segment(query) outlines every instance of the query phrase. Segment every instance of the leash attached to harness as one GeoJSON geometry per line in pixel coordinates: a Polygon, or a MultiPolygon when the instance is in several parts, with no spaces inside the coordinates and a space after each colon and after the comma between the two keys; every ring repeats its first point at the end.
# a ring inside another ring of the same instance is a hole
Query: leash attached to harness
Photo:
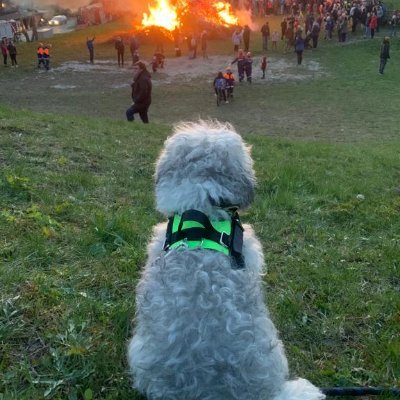
{"type": "Polygon", "coordinates": [[[332,388],[321,388],[321,390],[325,395],[331,397],[348,396],[352,396],[359,397],[357,396],[376,395],[382,395],[386,394],[395,397],[400,397],[400,388],[393,388],[371,387],[334,387],[332,388]]]}
{"type": "Polygon", "coordinates": [[[244,268],[244,260],[242,255],[243,237],[243,230],[238,213],[233,211],[230,219],[219,221],[210,221],[208,217],[200,211],[191,209],[186,211],[181,215],[175,215],[169,218],[164,246],[164,251],[168,251],[183,246],[190,249],[201,248],[222,252],[223,254],[232,256],[239,268],[244,268]]]}

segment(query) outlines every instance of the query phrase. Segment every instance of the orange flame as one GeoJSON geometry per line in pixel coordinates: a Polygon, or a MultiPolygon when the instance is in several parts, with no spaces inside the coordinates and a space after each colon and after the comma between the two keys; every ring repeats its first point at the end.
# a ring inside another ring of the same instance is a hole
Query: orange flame
{"type": "Polygon", "coordinates": [[[221,24],[227,27],[231,25],[238,25],[239,21],[237,17],[232,14],[231,6],[229,3],[225,3],[225,2],[220,1],[212,5],[216,8],[218,16],[219,16],[221,24]]]}
{"type": "Polygon", "coordinates": [[[157,6],[153,7],[149,5],[150,14],[145,13],[143,14],[142,25],[145,26],[157,26],[162,27],[170,31],[174,30],[180,24],[176,7],[171,5],[168,0],[157,0],[157,6]]]}
{"type": "Polygon", "coordinates": [[[180,15],[182,15],[186,12],[188,8],[194,7],[196,10],[195,14],[204,16],[205,19],[213,23],[222,25],[226,27],[239,24],[239,20],[233,13],[230,4],[221,0],[217,1],[213,0],[205,0],[195,3],[195,5],[188,0],[175,0],[174,5],[170,3],[174,0],[156,0],[156,4],[153,6],[148,6],[149,10],[149,14],[145,13],[143,14],[142,25],[143,27],[155,26],[162,27],[170,31],[181,25],[180,15]]]}

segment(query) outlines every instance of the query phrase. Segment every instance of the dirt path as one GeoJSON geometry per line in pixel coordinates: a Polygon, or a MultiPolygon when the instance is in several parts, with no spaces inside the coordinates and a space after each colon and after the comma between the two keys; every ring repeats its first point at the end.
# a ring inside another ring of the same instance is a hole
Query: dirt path
{"type": "MultiPolygon", "coordinates": [[[[270,56],[266,79],[262,79],[258,57],[253,63],[253,89],[249,88],[245,82],[237,86],[237,100],[229,110],[225,107],[217,111],[215,105],[211,83],[217,72],[225,70],[232,60],[226,56],[213,56],[208,59],[197,58],[193,61],[185,57],[167,59],[164,68],[153,74],[153,102],[151,110],[151,121],[166,124],[172,124],[182,119],[205,118],[217,118],[230,121],[239,127],[245,124],[257,131],[263,125],[264,109],[257,102],[255,110],[258,114],[250,121],[245,121],[247,110],[253,102],[267,94],[269,85],[281,82],[310,80],[327,75],[318,63],[305,57],[304,65],[297,66],[295,54],[270,56]]],[[[54,67],[48,71],[40,70],[8,71],[9,79],[1,80],[2,92],[7,94],[2,99],[2,103],[13,107],[30,109],[39,112],[100,117],[110,117],[124,121],[126,109],[130,102],[130,84],[132,80],[132,71],[129,65],[119,69],[114,60],[97,61],[94,65],[76,61],[70,61],[54,67]]],[[[237,66],[233,65],[232,69],[237,78],[237,66]]]]}

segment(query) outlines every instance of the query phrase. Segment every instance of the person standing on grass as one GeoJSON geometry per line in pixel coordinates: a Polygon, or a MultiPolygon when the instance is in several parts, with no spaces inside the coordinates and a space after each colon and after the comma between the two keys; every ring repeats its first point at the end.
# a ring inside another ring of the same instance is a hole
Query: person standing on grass
{"type": "Polygon", "coordinates": [[[40,43],[37,49],[37,55],[38,65],[37,65],[40,70],[41,66],[42,64],[45,68],[45,62],[43,57],[44,53],[44,45],[41,43],[40,43]]]}
{"type": "Polygon", "coordinates": [[[266,21],[262,27],[261,30],[262,38],[262,42],[263,50],[268,50],[268,39],[270,35],[270,29],[268,21],[266,21]]]}
{"type": "Polygon", "coordinates": [[[284,40],[286,35],[287,23],[287,21],[286,17],[283,17],[281,24],[281,40],[284,40]]]}
{"type": "Polygon", "coordinates": [[[115,49],[117,50],[117,54],[118,64],[119,67],[124,66],[124,51],[125,47],[123,41],[121,37],[117,37],[116,41],[115,42],[115,49]]]}
{"type": "Polygon", "coordinates": [[[390,23],[391,27],[391,31],[390,36],[395,38],[396,34],[397,27],[399,23],[399,19],[400,19],[397,11],[394,11],[392,15],[390,23]]]}
{"type": "Polygon", "coordinates": [[[8,52],[6,39],[4,37],[1,42],[1,50],[3,58],[3,62],[5,67],[7,66],[8,52]]]}
{"type": "Polygon", "coordinates": [[[371,14],[369,13],[368,12],[365,19],[364,30],[364,38],[370,37],[371,34],[370,29],[371,14]]]}
{"type": "Polygon", "coordinates": [[[369,25],[370,31],[370,35],[371,39],[373,39],[375,34],[375,32],[378,26],[378,18],[376,14],[374,12],[371,16],[370,22],[369,25]]]}
{"type": "Polygon", "coordinates": [[[245,25],[243,29],[243,33],[244,51],[247,53],[249,50],[250,39],[250,35],[251,31],[248,25],[245,25]]]}
{"type": "Polygon", "coordinates": [[[348,21],[347,16],[345,12],[343,12],[343,13],[339,19],[338,20],[338,32],[339,42],[343,42],[342,43],[346,42],[348,30],[348,21]]]}
{"type": "Polygon", "coordinates": [[[142,61],[138,61],[133,67],[133,77],[134,81],[131,85],[132,89],[132,100],[133,102],[126,112],[127,120],[131,122],[134,121],[134,114],[138,113],[143,123],[149,123],[148,114],[148,110],[151,104],[151,97],[152,87],[151,76],[149,72],[147,71],[146,66],[142,61]]]}
{"type": "Polygon", "coordinates": [[[316,21],[314,21],[312,25],[311,32],[311,36],[313,44],[313,48],[317,48],[319,36],[320,30],[320,26],[318,22],[316,21]]]}
{"type": "Polygon", "coordinates": [[[43,48],[43,60],[45,68],[48,71],[50,67],[50,49],[52,45],[50,44],[45,44],[43,48]]]}
{"type": "Polygon", "coordinates": [[[246,75],[247,82],[250,84],[252,83],[252,66],[253,62],[252,55],[249,51],[246,55],[244,65],[244,71],[246,75]]]}
{"type": "Polygon", "coordinates": [[[10,38],[8,41],[7,49],[11,59],[12,67],[18,67],[18,64],[16,58],[17,54],[17,50],[15,45],[10,38]]]}
{"type": "Polygon", "coordinates": [[[233,64],[237,62],[237,63],[239,82],[242,82],[244,78],[244,73],[245,69],[246,59],[244,52],[242,49],[239,49],[238,52],[238,56],[230,63],[233,64]]]}
{"type": "Polygon", "coordinates": [[[303,38],[302,37],[301,32],[298,32],[298,33],[295,40],[295,51],[297,54],[297,64],[300,65],[301,65],[302,61],[303,53],[305,47],[305,43],[303,38]]]}
{"type": "Polygon", "coordinates": [[[335,23],[332,17],[328,14],[326,17],[325,22],[325,39],[330,40],[332,40],[332,35],[335,23]]]}
{"type": "Polygon", "coordinates": [[[241,31],[238,29],[236,29],[232,36],[232,42],[234,46],[234,54],[235,56],[238,54],[239,48],[242,42],[243,35],[243,31],[241,31]]]}
{"type": "Polygon", "coordinates": [[[388,59],[390,59],[390,53],[389,55],[390,47],[390,41],[389,37],[385,37],[381,46],[380,53],[380,63],[379,72],[382,76],[388,59]]]}
{"type": "Polygon", "coordinates": [[[89,52],[89,56],[90,62],[92,65],[94,62],[94,44],[95,36],[91,37],[92,38],[87,37],[87,39],[86,44],[89,52]]]}
{"type": "Polygon", "coordinates": [[[260,63],[262,74],[262,79],[265,79],[265,75],[267,67],[267,57],[265,56],[263,56],[261,60],[261,65],[260,63]]]}
{"type": "Polygon", "coordinates": [[[285,37],[287,28],[287,21],[286,17],[284,17],[281,22],[280,24],[281,28],[281,40],[283,41],[285,37]]]}
{"type": "Polygon", "coordinates": [[[272,48],[272,50],[278,50],[278,46],[279,34],[277,31],[274,31],[271,36],[272,48]]]}

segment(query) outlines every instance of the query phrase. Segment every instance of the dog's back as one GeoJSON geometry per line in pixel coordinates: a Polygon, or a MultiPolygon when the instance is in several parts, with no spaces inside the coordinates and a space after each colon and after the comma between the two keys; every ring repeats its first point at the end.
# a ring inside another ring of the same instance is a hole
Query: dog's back
{"type": "MultiPolygon", "coordinates": [[[[264,302],[261,280],[263,261],[262,249],[251,228],[245,226],[242,250],[244,264],[239,267],[231,255],[201,247],[189,248],[183,245],[173,249],[164,247],[167,230],[167,224],[161,224],[155,228],[152,240],[148,247],[148,260],[136,291],[136,321],[135,334],[129,345],[129,362],[133,375],[135,387],[150,399],[190,400],[316,400],[325,397],[307,381],[286,382],[288,370],[283,348],[264,302]]],[[[190,208],[201,212],[211,221],[229,218],[228,207],[246,208],[254,198],[255,176],[249,150],[230,125],[202,123],[179,126],[175,135],[168,139],[157,164],[156,177],[156,189],[157,209],[168,217],[181,216],[190,208]]]]}
{"type": "MultiPolygon", "coordinates": [[[[287,371],[286,361],[274,327],[264,305],[257,266],[234,270],[231,259],[223,254],[209,250],[197,250],[179,249],[169,254],[159,257],[147,266],[137,290],[137,329],[129,350],[129,358],[134,375],[135,386],[151,399],[262,399],[272,398],[284,381],[287,371]]],[[[247,251],[257,251],[258,247],[253,238],[246,243],[247,251]],[[252,239],[256,248],[250,249],[252,239]]]]}

